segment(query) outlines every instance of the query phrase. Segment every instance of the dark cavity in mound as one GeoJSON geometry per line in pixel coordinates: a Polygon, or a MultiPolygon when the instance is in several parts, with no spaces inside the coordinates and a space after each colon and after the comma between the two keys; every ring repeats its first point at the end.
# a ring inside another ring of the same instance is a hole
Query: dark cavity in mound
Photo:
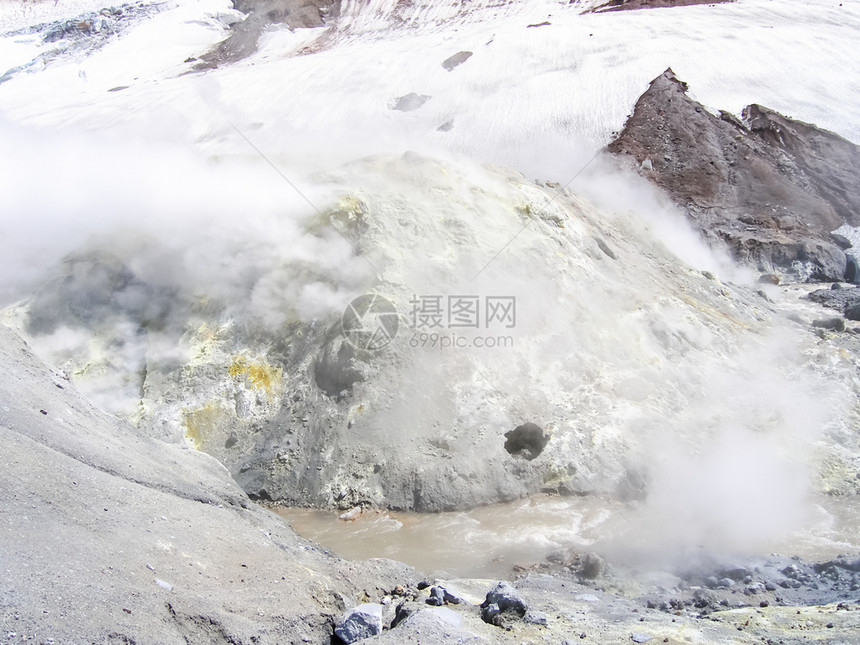
{"type": "Polygon", "coordinates": [[[525,459],[530,461],[539,456],[542,452],[549,440],[549,436],[545,434],[544,430],[534,423],[528,422],[505,434],[506,441],[504,446],[506,451],[514,457],[525,459]]]}

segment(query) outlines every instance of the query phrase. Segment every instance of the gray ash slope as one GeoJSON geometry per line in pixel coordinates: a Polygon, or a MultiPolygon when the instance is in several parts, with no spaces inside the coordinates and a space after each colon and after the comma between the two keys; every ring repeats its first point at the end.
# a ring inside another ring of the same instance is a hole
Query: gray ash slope
{"type": "Polygon", "coordinates": [[[0,642],[87,643],[280,643],[323,642],[329,639],[335,617],[350,603],[355,603],[369,593],[380,597],[397,584],[413,585],[418,575],[405,566],[386,561],[347,563],[296,536],[285,524],[250,501],[219,463],[205,454],[145,437],[130,425],[93,407],[62,374],[43,365],[12,331],[0,325],[0,424],[4,465],[0,478],[4,498],[0,550],[4,572],[0,592],[0,642]]]}
{"type": "MultiPolygon", "coordinates": [[[[375,603],[380,617],[376,635],[360,643],[515,643],[562,642],[573,634],[578,642],[628,642],[631,637],[668,643],[759,642],[768,638],[797,643],[795,628],[823,643],[848,642],[860,619],[860,605],[853,601],[807,608],[781,605],[759,580],[780,573],[740,567],[718,573],[732,577],[733,585],[762,586],[761,593],[733,595],[730,608],[719,603],[719,596],[730,591],[696,592],[693,579],[668,593],[655,590],[638,599],[619,598],[618,577],[599,567],[569,566],[529,573],[502,590],[522,611],[487,613],[479,605],[498,585],[490,580],[435,580],[446,607],[434,609],[427,601],[434,592],[415,571],[389,560],[346,562],[298,537],[274,516],[251,503],[216,460],[199,452],[145,437],[126,423],[91,406],[62,374],[42,364],[12,331],[0,325],[0,432],[4,448],[0,486],[5,492],[0,548],[5,573],[0,588],[0,642],[168,644],[336,643],[333,633],[360,603],[375,603]],[[773,598],[766,608],[760,600],[773,598]]],[[[843,586],[855,563],[839,561],[814,567],[793,561],[783,570],[782,579],[820,590],[823,580],[843,586]]],[[[843,595],[824,592],[815,599],[830,602],[843,595]]],[[[793,601],[804,592],[791,587],[793,601]]]]}

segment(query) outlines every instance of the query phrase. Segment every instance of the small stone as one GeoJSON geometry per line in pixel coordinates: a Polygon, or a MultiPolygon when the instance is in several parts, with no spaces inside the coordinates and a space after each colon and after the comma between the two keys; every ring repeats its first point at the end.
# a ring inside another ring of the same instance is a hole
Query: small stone
{"type": "Polygon", "coordinates": [[[650,641],[653,637],[649,635],[641,633],[634,633],[631,637],[632,640],[637,643],[644,643],[650,641]]]}
{"type": "Polygon", "coordinates": [[[361,506],[356,506],[340,515],[339,518],[344,521],[352,521],[358,518],[361,514],[363,510],[361,506]]]}
{"type": "Polygon", "coordinates": [[[481,606],[481,616],[484,621],[497,626],[501,626],[502,615],[515,617],[520,619],[524,618],[528,609],[525,603],[510,584],[504,581],[497,584],[487,595],[481,606]]]}
{"type": "Polygon", "coordinates": [[[435,586],[431,588],[430,595],[425,602],[430,605],[437,606],[441,606],[445,603],[444,595],[444,591],[440,588],[435,586]]]}
{"type": "Polygon", "coordinates": [[[348,645],[360,640],[380,634],[382,630],[382,616],[383,608],[380,604],[372,603],[366,603],[347,611],[340,619],[334,631],[336,636],[342,641],[348,645]]]}
{"type": "Polygon", "coordinates": [[[481,617],[484,622],[495,625],[499,625],[499,618],[501,611],[497,603],[492,603],[482,608],[481,617]]]}
{"type": "Polygon", "coordinates": [[[512,611],[522,617],[524,616],[527,610],[526,604],[517,593],[515,589],[506,582],[499,582],[487,595],[485,600],[481,606],[486,607],[495,603],[502,612],[512,611]]]}
{"type": "Polygon", "coordinates": [[[760,602],[759,606],[763,608],[767,607],[769,606],[769,602],[766,600],[764,600],[760,602]]]}
{"type": "Polygon", "coordinates": [[[464,598],[455,592],[445,587],[439,587],[442,591],[443,596],[445,603],[456,604],[465,604],[466,602],[464,598]]]}
{"type": "Polygon", "coordinates": [[[393,101],[390,107],[393,110],[404,112],[408,112],[416,110],[423,106],[423,105],[432,98],[427,95],[421,95],[414,93],[409,93],[409,94],[399,97],[393,101]]]}
{"type": "Polygon", "coordinates": [[[842,332],[846,329],[845,319],[840,317],[832,317],[834,318],[819,319],[813,320],[812,326],[818,328],[842,332]]]}
{"type": "Polygon", "coordinates": [[[443,61],[442,65],[447,71],[451,71],[455,68],[468,60],[474,54],[470,51],[460,51],[443,61]]]}

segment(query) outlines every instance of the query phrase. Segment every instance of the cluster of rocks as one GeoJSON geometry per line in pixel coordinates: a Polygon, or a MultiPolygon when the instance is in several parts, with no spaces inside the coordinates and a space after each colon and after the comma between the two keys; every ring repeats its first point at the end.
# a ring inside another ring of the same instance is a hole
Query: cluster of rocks
{"type": "Polygon", "coordinates": [[[686,612],[697,617],[704,617],[714,612],[730,608],[781,606],[812,606],[830,604],[856,605],[860,595],[860,560],[842,556],[836,559],[819,563],[808,563],[797,557],[770,556],[766,560],[752,564],[717,568],[710,572],[699,571],[682,575],[678,586],[669,594],[649,593],[639,599],[649,607],[672,613],[686,612]]]}
{"type": "Polygon", "coordinates": [[[5,34],[9,36],[24,35],[38,35],[44,43],[53,45],[50,49],[24,64],[5,70],[0,67],[0,83],[7,81],[20,72],[33,68],[37,69],[59,57],[72,54],[81,55],[95,50],[103,46],[109,38],[119,33],[127,25],[133,24],[137,20],[160,11],[162,7],[152,3],[137,2],[103,8],[99,10],[82,13],[74,18],[37,24],[5,34]]]}
{"type": "Polygon", "coordinates": [[[96,13],[88,13],[74,19],[52,24],[43,34],[43,42],[54,42],[66,38],[83,36],[92,34],[112,32],[116,30],[117,23],[124,15],[126,7],[103,9],[96,13]]]}
{"type": "Polygon", "coordinates": [[[860,288],[856,287],[844,287],[839,283],[835,283],[828,289],[819,289],[811,292],[808,296],[809,299],[822,305],[825,307],[839,311],[843,316],[849,320],[856,321],[860,320],[860,288]]]}
{"type": "Polygon", "coordinates": [[[548,627],[548,619],[545,613],[531,610],[525,601],[511,584],[505,581],[498,582],[487,594],[480,604],[471,603],[453,585],[438,582],[434,584],[425,581],[418,584],[415,590],[398,585],[378,603],[363,603],[344,612],[335,623],[334,634],[339,640],[347,645],[417,621],[426,621],[430,616],[434,622],[452,627],[460,627],[465,616],[479,615],[484,623],[510,631],[516,622],[541,627],[548,627]],[[453,611],[446,605],[458,605],[461,611],[453,611]]]}
{"type": "Polygon", "coordinates": [[[259,38],[267,27],[281,25],[290,29],[322,27],[335,15],[339,4],[330,0],[233,0],[234,8],[245,14],[245,18],[232,24],[229,36],[216,45],[212,50],[201,56],[194,68],[200,70],[211,69],[223,64],[234,63],[251,55],[257,51],[259,38]]]}
{"type": "Polygon", "coordinates": [[[842,556],[823,562],[807,562],[800,558],[775,555],[752,561],[729,564],[710,561],[684,565],[671,574],[664,572],[652,575],[618,561],[610,567],[601,557],[593,553],[558,552],[549,555],[546,561],[522,573],[529,576],[541,572],[568,579],[602,592],[615,593],[634,598],[641,606],[676,615],[704,618],[713,613],[740,608],[778,606],[813,606],[842,603],[846,608],[860,604],[860,559],[856,556],[842,556]]]}

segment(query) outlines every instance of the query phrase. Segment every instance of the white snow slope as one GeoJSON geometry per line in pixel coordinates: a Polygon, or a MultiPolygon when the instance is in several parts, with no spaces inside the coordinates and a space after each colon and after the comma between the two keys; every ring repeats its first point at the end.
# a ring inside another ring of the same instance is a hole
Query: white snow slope
{"type": "MultiPolygon", "coordinates": [[[[260,53],[240,64],[203,74],[183,75],[192,65],[182,61],[201,54],[226,34],[226,24],[235,19],[228,0],[165,2],[159,15],[131,28],[90,56],[57,60],[36,72],[19,74],[0,86],[0,112],[7,121],[38,126],[77,126],[102,132],[196,143],[216,152],[248,150],[225,121],[243,128],[257,127],[255,138],[270,152],[301,151],[322,146],[342,159],[383,147],[437,146],[508,164],[532,174],[567,182],[588,154],[608,142],[650,80],[669,66],[690,85],[693,96],[710,107],[736,112],[754,101],[860,142],[860,67],[852,63],[852,45],[860,35],[860,1],[746,0],[720,5],[581,15],[587,4],[539,0],[504,3],[482,0],[465,4],[448,0],[418,3],[394,21],[390,15],[394,0],[344,1],[340,32],[325,39],[326,47],[311,55],[289,55],[324,30],[273,30],[265,35],[260,53]],[[421,109],[406,113],[390,110],[391,100],[411,92],[432,97],[421,109]],[[449,73],[440,62],[461,50],[474,51],[472,58],[449,73]],[[451,119],[454,127],[448,132],[435,131],[451,119]],[[130,87],[120,92],[107,91],[123,84],[130,87]],[[528,28],[548,20],[551,25],[528,28]]],[[[32,38],[18,35],[0,39],[0,71],[13,67],[40,49],[32,38]]],[[[1,24],[20,26],[23,8],[16,13],[4,3],[1,24]]]]}

